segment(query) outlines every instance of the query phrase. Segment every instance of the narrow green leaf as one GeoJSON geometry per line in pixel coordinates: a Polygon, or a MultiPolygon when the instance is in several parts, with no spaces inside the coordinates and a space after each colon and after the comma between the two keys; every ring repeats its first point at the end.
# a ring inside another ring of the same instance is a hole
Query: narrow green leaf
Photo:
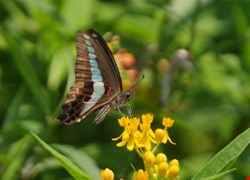
{"type": "Polygon", "coordinates": [[[97,166],[94,160],[89,156],[83,152],[77,149],[72,146],[68,145],[56,144],[52,146],[54,147],[66,155],[82,169],[89,173],[93,179],[101,179],[100,174],[100,170],[97,166]]]}
{"type": "Polygon", "coordinates": [[[52,154],[61,164],[75,179],[80,180],[90,180],[91,178],[83,171],[68,159],[68,158],[61,154],[46,143],[41,139],[33,132],[31,130],[31,134],[38,140],[40,144],[52,154]]]}
{"type": "Polygon", "coordinates": [[[249,144],[250,142],[250,128],[247,129],[247,130],[242,133],[237,137],[229,144],[218,153],[191,179],[195,180],[203,178],[208,178],[211,176],[215,176],[218,174],[231,168],[235,161],[249,144]]]}
{"type": "Polygon", "coordinates": [[[231,172],[236,170],[236,168],[235,168],[228,170],[213,176],[208,177],[199,179],[200,180],[218,180],[222,179],[222,177],[229,173],[231,173],[231,172]]]}

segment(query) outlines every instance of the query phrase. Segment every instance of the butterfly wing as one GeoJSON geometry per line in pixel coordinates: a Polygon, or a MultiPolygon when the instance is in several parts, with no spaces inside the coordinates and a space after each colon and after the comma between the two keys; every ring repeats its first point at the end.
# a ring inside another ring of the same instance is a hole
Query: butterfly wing
{"type": "Polygon", "coordinates": [[[79,32],[76,39],[77,55],[76,66],[75,71],[76,79],[76,83],[71,87],[70,91],[67,95],[66,100],[62,108],[62,112],[58,118],[61,122],[68,124],[72,124],[81,120],[94,111],[108,104],[116,98],[120,94],[122,90],[122,86],[120,74],[112,53],[108,47],[105,41],[95,30],[89,30],[85,32],[79,32]]]}

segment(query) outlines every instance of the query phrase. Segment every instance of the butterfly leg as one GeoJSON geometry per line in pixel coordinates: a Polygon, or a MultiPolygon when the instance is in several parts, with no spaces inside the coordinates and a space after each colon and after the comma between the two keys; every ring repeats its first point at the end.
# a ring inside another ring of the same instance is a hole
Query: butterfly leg
{"type": "Polygon", "coordinates": [[[120,108],[118,106],[117,109],[118,111],[122,117],[125,117],[125,114],[121,112],[120,108]]]}
{"type": "Polygon", "coordinates": [[[133,113],[131,107],[128,105],[125,106],[129,116],[129,118],[132,118],[133,117],[133,113]]]}
{"type": "MultiPolygon", "coordinates": [[[[133,117],[133,113],[131,107],[128,105],[125,106],[125,107],[128,113],[129,118],[132,118],[133,117]]],[[[122,117],[125,117],[125,114],[122,112],[121,111],[119,107],[117,107],[118,112],[119,112],[122,117]]]]}
{"type": "Polygon", "coordinates": [[[105,118],[107,114],[110,110],[111,109],[111,105],[110,104],[106,104],[108,105],[103,106],[98,113],[94,121],[95,124],[98,124],[102,122],[105,118]]]}

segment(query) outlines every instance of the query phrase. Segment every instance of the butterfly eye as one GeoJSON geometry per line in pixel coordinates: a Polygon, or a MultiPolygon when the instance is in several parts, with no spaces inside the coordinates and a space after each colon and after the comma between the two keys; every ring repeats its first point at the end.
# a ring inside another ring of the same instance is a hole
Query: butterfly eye
{"type": "Polygon", "coordinates": [[[131,92],[126,92],[125,95],[127,100],[129,100],[133,97],[132,96],[131,92]]]}

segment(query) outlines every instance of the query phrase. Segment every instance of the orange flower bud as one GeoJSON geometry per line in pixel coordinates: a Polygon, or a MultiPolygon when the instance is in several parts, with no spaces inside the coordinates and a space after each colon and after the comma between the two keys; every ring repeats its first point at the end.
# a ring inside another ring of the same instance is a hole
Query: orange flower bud
{"type": "Polygon", "coordinates": [[[159,128],[155,130],[155,139],[157,143],[161,143],[164,138],[166,134],[165,130],[161,129],[160,130],[159,128]]]}
{"type": "Polygon", "coordinates": [[[158,164],[158,165],[163,162],[167,162],[167,156],[166,155],[162,153],[158,153],[156,157],[156,164],[158,164]]]}
{"type": "Polygon", "coordinates": [[[179,161],[176,159],[172,159],[174,160],[171,160],[169,164],[170,166],[174,165],[179,166],[179,161]]]}
{"type": "Polygon", "coordinates": [[[151,167],[154,165],[155,161],[155,157],[153,153],[154,152],[148,151],[147,150],[144,154],[144,160],[146,167],[150,168],[151,167]]]}
{"type": "Polygon", "coordinates": [[[165,176],[169,167],[167,163],[165,162],[163,162],[159,164],[158,167],[158,176],[163,177],[165,176]]]}
{"type": "Polygon", "coordinates": [[[178,176],[179,172],[180,171],[179,166],[173,165],[171,166],[169,166],[168,177],[171,179],[176,178],[174,177],[178,176]]]}
{"type": "Polygon", "coordinates": [[[102,180],[114,180],[114,175],[113,171],[108,168],[104,169],[106,170],[101,170],[101,176],[102,180]]]}

